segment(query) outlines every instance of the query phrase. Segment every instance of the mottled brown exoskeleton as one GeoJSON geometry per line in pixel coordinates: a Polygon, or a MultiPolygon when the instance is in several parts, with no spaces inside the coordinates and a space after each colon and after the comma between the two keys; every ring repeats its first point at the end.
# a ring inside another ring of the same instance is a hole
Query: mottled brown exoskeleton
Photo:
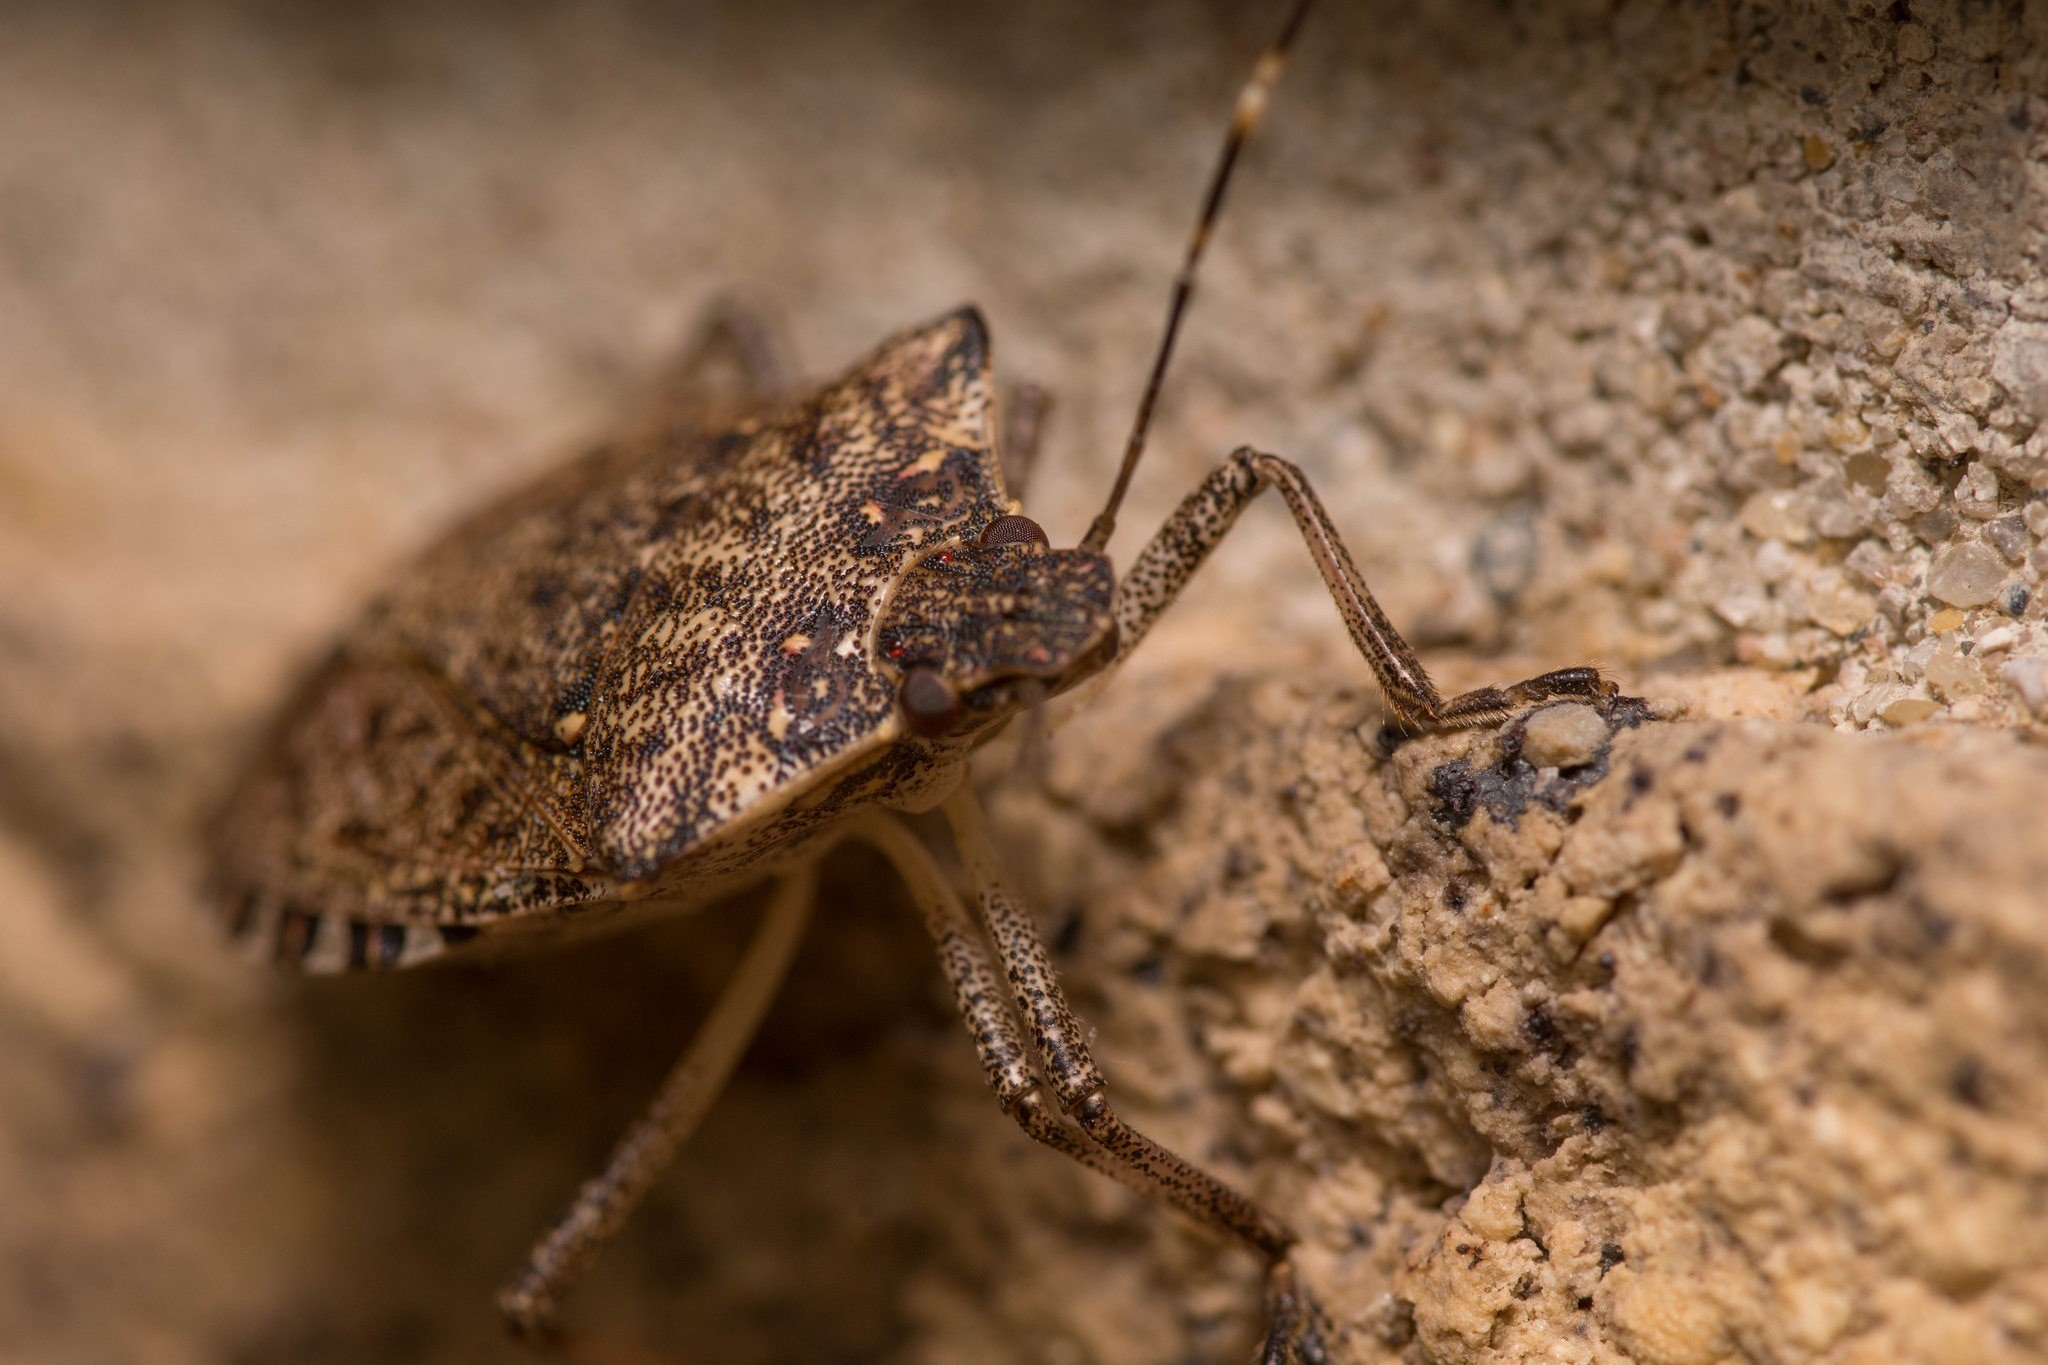
{"type": "Polygon", "coordinates": [[[765,878],[777,883],[762,925],[732,980],[649,1110],[500,1298],[513,1330],[539,1345],[568,1349],[553,1326],[559,1296],[645,1191],[716,1095],[765,1011],[803,930],[816,860],[836,841],[869,841],[899,869],[926,920],[1000,1106],[1034,1138],[1247,1244],[1271,1265],[1266,1361],[1323,1359],[1321,1319],[1292,1279],[1286,1226],[1228,1186],[1129,1127],[1115,1112],[1030,915],[1011,894],[968,781],[971,754],[1009,720],[1125,658],[1254,496],[1279,490],[1398,724],[1413,728],[1486,724],[1550,696],[1606,696],[1613,688],[1589,667],[1444,699],[1372,597],[1302,472],[1281,457],[1241,448],[1187,498],[1119,579],[1104,554],[1228,178],[1304,15],[1302,0],[1245,88],[1178,281],[1143,403],[1108,503],[1078,549],[1055,550],[1007,492],[997,458],[988,335],[970,308],[894,337],[834,383],[793,402],[762,392],[739,416],[684,402],[471,517],[409,567],[290,699],[215,827],[215,877],[231,931],[280,963],[317,972],[406,967],[470,945],[503,945],[618,923],[631,914],[708,905],[765,878]],[[967,897],[898,814],[941,809],[965,868],[967,897]]]}

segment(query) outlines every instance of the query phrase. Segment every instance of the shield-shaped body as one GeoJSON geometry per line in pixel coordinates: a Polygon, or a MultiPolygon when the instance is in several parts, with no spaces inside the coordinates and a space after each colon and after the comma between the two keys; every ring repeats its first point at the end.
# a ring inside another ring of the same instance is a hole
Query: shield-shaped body
{"type": "Polygon", "coordinates": [[[931,546],[966,541],[1012,509],[995,458],[988,338],[978,313],[966,308],[889,341],[842,378],[797,404],[710,426],[678,421],[599,448],[480,511],[408,566],[286,706],[214,827],[216,875],[232,928],[282,961],[318,970],[409,965],[471,940],[510,941],[529,930],[598,924],[631,901],[699,902],[722,893],[870,801],[910,807],[957,779],[965,741],[907,734],[876,638],[882,608],[931,546]]]}

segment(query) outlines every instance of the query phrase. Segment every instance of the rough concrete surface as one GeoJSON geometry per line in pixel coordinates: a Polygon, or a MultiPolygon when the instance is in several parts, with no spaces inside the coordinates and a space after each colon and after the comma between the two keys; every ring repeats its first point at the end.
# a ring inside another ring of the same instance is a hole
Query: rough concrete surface
{"type": "MultiPolygon", "coordinates": [[[[1042,791],[992,753],[984,777],[1120,1097],[1146,1126],[1252,1187],[1305,1233],[1301,1263],[1355,1360],[1988,1361],[2048,1359],[2044,852],[2048,419],[2048,47],[2039,14],[2000,5],[1477,5],[1323,7],[1235,191],[1118,553],[1236,442],[1300,460],[1392,613],[1458,685],[1598,658],[1653,710],[1539,715],[1524,729],[1382,747],[1379,712],[1286,517],[1257,507],[1138,659],[1060,729],[1042,791]]],[[[1267,4],[955,6],[899,0],[883,6],[9,6],[0,19],[0,1360],[216,1362],[514,1359],[487,1312],[491,1288],[634,1111],[738,951],[746,910],[502,969],[310,984],[270,977],[222,954],[198,905],[192,823],[292,671],[400,555],[452,514],[550,460],[633,398],[710,299],[737,292],[771,310],[806,374],[829,372],[898,327],[971,299],[992,319],[1002,374],[1051,386],[1061,403],[1027,501],[1060,542],[1077,535],[1103,489],[1230,93],[1278,17],[1267,4]]],[[[844,856],[789,992],[729,1098],[572,1306],[576,1317],[702,1360],[1170,1361],[1242,1359],[1253,1336],[1249,1261],[1029,1146],[989,1102],[915,926],[876,864],[844,856]]]]}
{"type": "MultiPolygon", "coordinates": [[[[1315,1244],[1306,1255],[1365,1359],[2020,1361],[2048,1354],[2044,1033],[2038,986],[2048,955],[2038,797],[2048,756],[2005,735],[1950,728],[1874,740],[1772,721],[1639,723],[1635,715],[1572,766],[1538,766],[1522,733],[1412,743],[1377,762],[1375,706],[1325,683],[1249,680],[1215,689],[1106,783],[1093,762],[1055,785],[1059,854],[1032,865],[1086,870],[1048,888],[1049,903],[1091,902],[1087,959],[1114,1018],[1154,1019],[1161,988],[1180,988],[1204,1057],[1241,1091],[1255,1153],[1286,1153],[1271,1180],[1315,1244]]],[[[1087,725],[1133,727],[1129,709],[1087,725]]]]}

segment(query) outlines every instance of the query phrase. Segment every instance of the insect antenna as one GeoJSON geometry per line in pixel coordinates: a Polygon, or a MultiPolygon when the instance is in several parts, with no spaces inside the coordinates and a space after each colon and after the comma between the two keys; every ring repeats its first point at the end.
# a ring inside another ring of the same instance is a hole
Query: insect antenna
{"type": "Polygon", "coordinates": [[[1217,219],[1238,157],[1262,118],[1272,91],[1283,70],[1289,51],[1313,0],[1297,0],[1275,42],[1264,52],[1238,96],[1232,121],[1175,283],[1167,321],[1113,487],[1103,511],[1093,520],[1080,548],[1100,554],[1114,533],[1116,515],[1145,446],[1150,423],[1181,325],[1193,293],[1196,271],[1217,219]]]}
{"type": "Polygon", "coordinates": [[[1014,768],[1016,775],[1029,785],[1043,787],[1049,770],[1049,731],[1044,703],[1052,692],[1045,684],[1034,680],[1020,688],[1019,700],[1023,708],[1020,724],[1020,735],[1014,768]]]}

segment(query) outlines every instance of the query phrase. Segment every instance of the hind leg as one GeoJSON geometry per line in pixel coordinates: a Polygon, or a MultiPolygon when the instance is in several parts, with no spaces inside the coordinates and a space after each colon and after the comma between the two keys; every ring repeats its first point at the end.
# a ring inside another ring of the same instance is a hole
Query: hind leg
{"type": "Polygon", "coordinates": [[[734,298],[720,298],[704,311],[683,348],[655,379],[648,405],[655,420],[745,409],[787,392],[793,376],[768,315],[762,309],[734,298]]]}
{"type": "Polygon", "coordinates": [[[806,924],[815,893],[815,874],[807,867],[779,883],[754,938],[702,1026],[644,1114],[619,1142],[603,1172],[585,1184],[565,1215],[534,1247],[526,1264],[501,1293],[497,1302],[510,1331],[524,1342],[569,1360],[588,1363],[652,1359],[630,1348],[563,1337],[556,1324],[560,1301],[641,1200],[715,1101],[757,1029],[785,975],[806,924]]]}

